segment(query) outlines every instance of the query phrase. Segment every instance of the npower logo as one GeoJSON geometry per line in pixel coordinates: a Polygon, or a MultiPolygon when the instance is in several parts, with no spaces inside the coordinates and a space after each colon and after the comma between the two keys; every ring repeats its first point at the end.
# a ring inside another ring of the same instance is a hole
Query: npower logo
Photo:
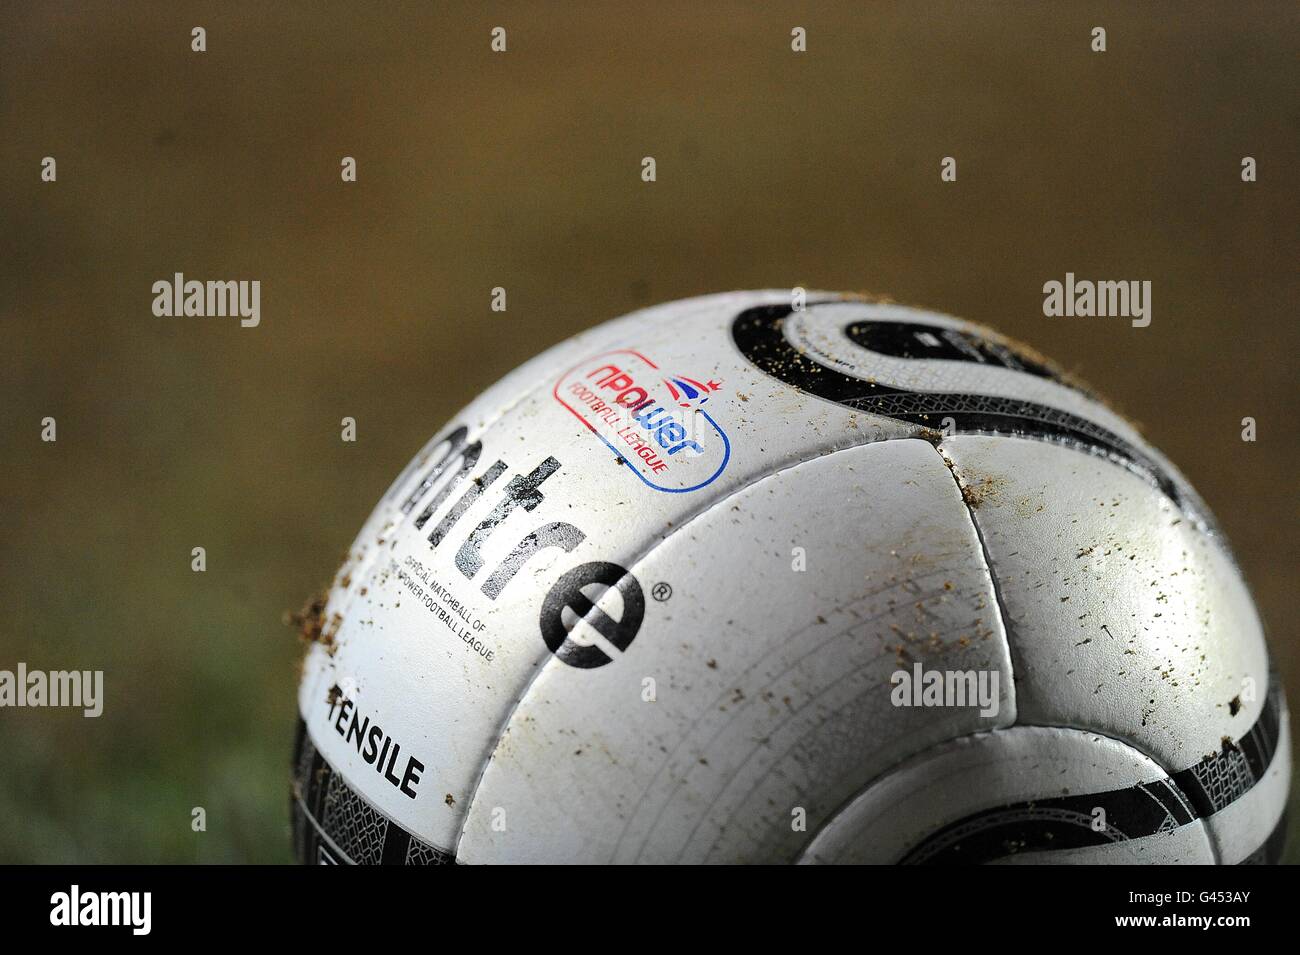
{"type": "Polygon", "coordinates": [[[672,493],[692,492],[713,482],[724,470],[730,458],[730,442],[724,430],[703,407],[721,387],[720,382],[664,373],[653,361],[636,351],[627,349],[600,354],[570,369],[555,385],[553,395],[646,484],[655,490],[672,493]]]}

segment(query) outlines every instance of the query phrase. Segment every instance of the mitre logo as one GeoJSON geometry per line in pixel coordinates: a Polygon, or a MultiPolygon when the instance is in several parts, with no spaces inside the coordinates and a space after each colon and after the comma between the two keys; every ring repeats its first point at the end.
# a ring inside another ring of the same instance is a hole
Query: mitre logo
{"type": "Polygon", "coordinates": [[[730,442],[723,429],[703,407],[722,387],[721,381],[664,373],[651,359],[629,348],[595,356],[566,372],[556,383],[552,395],[647,486],[668,493],[692,492],[713,482],[724,470],[730,458],[730,442]]]}
{"type": "MultiPolygon", "coordinates": [[[[573,667],[586,669],[606,665],[627,649],[639,631],[646,604],[639,581],[628,569],[607,561],[589,561],[567,571],[546,593],[540,623],[543,639],[559,660],[573,667]],[[622,613],[610,613],[600,606],[603,593],[617,590],[622,613]],[[577,641],[570,636],[578,621],[586,625],[586,641],[577,641]]],[[[470,481],[483,449],[481,441],[468,442],[468,428],[458,425],[439,443],[444,450],[434,459],[421,455],[388,493],[408,493],[400,509],[422,533],[432,523],[427,539],[431,548],[438,548],[464,515],[510,467],[500,458],[470,481]],[[464,491],[435,524],[431,519],[462,485],[464,491]],[[411,485],[425,466],[429,469],[411,485]]],[[[549,455],[527,474],[518,474],[506,483],[498,503],[466,536],[451,561],[467,580],[475,580],[485,568],[484,545],[516,511],[547,510],[543,485],[562,468],[559,459],[549,455]]],[[[552,548],[571,553],[588,538],[585,532],[568,521],[554,520],[536,526],[488,573],[479,589],[494,602],[531,559],[552,548]]],[[[418,560],[408,560],[407,565],[429,591],[415,589],[418,599],[432,594],[431,609],[445,605],[470,628],[457,633],[463,639],[480,629],[477,619],[460,613],[460,605],[418,560]]],[[[411,576],[398,569],[410,589],[411,576]]]]}

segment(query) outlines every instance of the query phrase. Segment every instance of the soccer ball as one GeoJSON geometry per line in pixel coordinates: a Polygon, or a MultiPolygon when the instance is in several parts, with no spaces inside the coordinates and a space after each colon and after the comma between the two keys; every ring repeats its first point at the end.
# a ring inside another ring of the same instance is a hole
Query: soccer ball
{"type": "Polygon", "coordinates": [[[1288,718],[1251,597],[1209,511],[1177,471],[1122,418],[1044,359],[987,330],[948,316],[844,295],[794,291],[725,293],[645,309],[576,336],[524,365],[473,401],[414,457],[365,523],[321,610],[301,683],[293,801],[296,854],[308,863],[582,862],[1245,862],[1277,859],[1290,774],[1288,718]]]}

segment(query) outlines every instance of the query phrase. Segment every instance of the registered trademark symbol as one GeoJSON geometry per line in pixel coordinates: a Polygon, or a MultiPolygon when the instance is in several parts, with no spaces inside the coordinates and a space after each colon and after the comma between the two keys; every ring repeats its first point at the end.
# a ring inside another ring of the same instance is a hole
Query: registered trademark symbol
{"type": "Polygon", "coordinates": [[[666,582],[659,582],[654,585],[651,591],[651,595],[656,601],[663,602],[669,600],[672,595],[672,587],[666,582]]]}

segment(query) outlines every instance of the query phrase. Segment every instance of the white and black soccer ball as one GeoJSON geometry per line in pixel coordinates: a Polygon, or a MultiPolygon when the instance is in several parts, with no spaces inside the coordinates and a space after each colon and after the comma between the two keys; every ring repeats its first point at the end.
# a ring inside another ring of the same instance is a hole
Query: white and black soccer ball
{"type": "Polygon", "coordinates": [[[294,806],[297,855],[305,862],[1246,862],[1277,858],[1290,776],[1288,718],[1251,597],[1205,506],[1175,469],[1119,416],[1046,363],[992,333],[948,316],[838,294],[726,293],[645,309],[578,335],[524,365],[473,401],[414,458],[372,513],[335,582],[300,687],[294,806]]]}

